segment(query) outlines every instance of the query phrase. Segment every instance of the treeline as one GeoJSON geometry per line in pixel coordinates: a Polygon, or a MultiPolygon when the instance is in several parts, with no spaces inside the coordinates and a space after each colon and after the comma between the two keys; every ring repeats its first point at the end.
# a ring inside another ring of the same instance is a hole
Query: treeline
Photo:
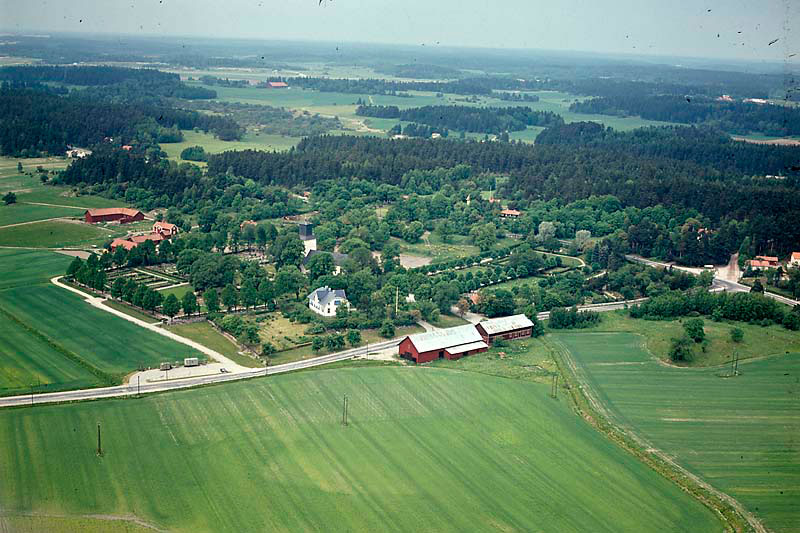
{"type": "Polygon", "coordinates": [[[494,83],[489,82],[490,78],[473,78],[443,82],[437,81],[400,81],[381,79],[353,79],[335,78],[293,77],[279,80],[286,81],[289,85],[325,92],[336,92],[352,94],[393,95],[410,91],[426,91],[467,95],[491,95],[494,83]]]}
{"type": "Polygon", "coordinates": [[[796,147],[759,144],[736,141],[720,130],[705,126],[678,126],[638,128],[627,132],[621,132],[594,122],[574,122],[550,127],[540,133],[536,139],[536,145],[557,145],[599,148],[606,150],[623,151],[645,157],[666,157],[711,166],[723,172],[750,176],[779,175],[791,176],[798,171],[793,169],[800,161],[800,153],[796,147]]]}
{"type": "MultiPolygon", "coordinates": [[[[208,232],[212,226],[217,230],[235,233],[239,228],[239,223],[234,224],[220,214],[224,211],[234,210],[244,219],[262,220],[296,213],[299,200],[293,201],[285,189],[257,183],[225,173],[206,175],[195,165],[185,164],[179,165],[153,154],[149,155],[117,149],[107,144],[102,144],[88,157],[75,159],[69,167],[52,180],[54,184],[85,185],[87,193],[103,195],[124,200],[145,210],[173,207],[187,213],[199,212],[198,223],[208,232]]],[[[179,223],[179,216],[168,216],[168,222],[179,223]]]]}
{"type": "Polygon", "coordinates": [[[730,320],[761,324],[762,325],[781,324],[788,329],[795,330],[800,329],[800,315],[794,310],[787,308],[775,300],[756,293],[738,293],[694,291],[672,291],[631,307],[630,314],[633,318],[658,319],[672,318],[694,314],[707,315],[716,320],[730,320]]]}
{"type": "Polygon", "coordinates": [[[524,130],[529,126],[557,126],[563,124],[563,119],[553,112],[535,111],[528,107],[517,106],[503,107],[476,107],[452,105],[428,106],[400,110],[397,106],[374,106],[360,105],[356,110],[357,115],[382,118],[397,118],[404,121],[426,124],[435,128],[484,133],[499,134],[503,132],[524,130]]]}
{"type": "Polygon", "coordinates": [[[775,136],[786,136],[800,134],[800,108],[786,106],[743,102],[726,102],[708,98],[667,95],[627,94],[623,95],[599,97],[570,104],[570,111],[581,113],[621,116],[635,115],[645,119],[679,123],[712,125],[726,131],[742,134],[757,132],[775,136]]]}
{"type": "Polygon", "coordinates": [[[7,66],[0,69],[0,79],[19,82],[57,82],[67,85],[88,86],[109,85],[123,82],[128,80],[138,82],[166,82],[177,83],[181,81],[178,74],[164,72],[154,69],[141,69],[105,66],[7,66]]]}
{"type": "Polygon", "coordinates": [[[150,145],[160,142],[176,142],[181,140],[180,135],[176,130],[198,128],[205,131],[211,131],[226,140],[241,137],[241,127],[229,118],[175,109],[170,107],[145,104],[104,102],[84,97],[80,93],[62,97],[46,89],[19,88],[4,82],[0,89],[0,153],[11,156],[34,157],[44,154],[63,154],[68,145],[91,146],[110,138],[122,144],[136,144],[150,145]]]}
{"type": "Polygon", "coordinates": [[[92,88],[84,92],[93,97],[123,97],[129,100],[138,101],[144,96],[156,96],[187,99],[216,99],[216,92],[205,88],[188,86],[180,81],[179,75],[160,71],[155,69],[143,69],[103,66],[8,66],[0,69],[0,79],[18,83],[27,83],[56,82],[66,85],[87,86],[92,88]]]}

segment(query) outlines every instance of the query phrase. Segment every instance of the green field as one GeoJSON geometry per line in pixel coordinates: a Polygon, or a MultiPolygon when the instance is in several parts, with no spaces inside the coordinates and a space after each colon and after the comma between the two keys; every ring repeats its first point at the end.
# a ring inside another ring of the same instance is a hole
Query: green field
{"type": "Polygon", "coordinates": [[[567,349],[577,363],[580,380],[592,390],[617,424],[642,436],[651,446],[662,450],[687,469],[699,475],[713,486],[735,497],[750,511],[756,514],[771,531],[787,533],[800,531],[800,449],[797,444],[800,433],[800,353],[740,363],[740,377],[724,378],[721,369],[696,369],[669,367],[659,363],[644,348],[645,337],[629,333],[583,333],[560,333],[550,336],[558,346],[567,349]]]}
{"type": "Polygon", "coordinates": [[[29,392],[32,384],[38,392],[87,387],[121,381],[123,377],[140,366],[155,366],[163,360],[174,360],[189,356],[205,359],[203,354],[87,304],[77,295],[49,283],[49,278],[63,273],[72,258],[52,252],[0,249],[0,396],[29,392]]]}
{"type": "Polygon", "coordinates": [[[50,220],[0,228],[0,246],[40,247],[45,248],[88,246],[94,245],[99,247],[114,236],[125,233],[125,229],[116,228],[110,229],[78,222],[73,222],[50,220]]]}
{"type": "MultiPolygon", "coordinates": [[[[708,342],[706,353],[696,346],[695,352],[696,358],[687,366],[707,367],[729,364],[735,351],[741,360],[774,355],[786,354],[790,352],[800,352],[800,333],[791,331],[777,325],[764,327],[740,322],[715,322],[705,317],[704,328],[708,342]],[[731,340],[730,332],[735,326],[743,330],[744,337],[741,343],[735,343],[731,340]]],[[[616,313],[603,313],[603,321],[595,330],[639,333],[645,337],[645,348],[651,353],[666,360],[672,339],[679,337],[684,333],[682,320],[672,320],[654,321],[631,319],[626,314],[616,313]]]]}
{"type": "Polygon", "coordinates": [[[96,196],[79,196],[69,187],[42,184],[35,170],[38,165],[49,170],[65,168],[69,163],[69,159],[52,157],[48,158],[20,159],[0,157],[0,195],[13,190],[17,196],[17,203],[9,205],[0,205],[0,226],[23,222],[27,222],[62,217],[81,217],[85,209],[90,208],[120,206],[125,205],[125,203],[96,196]],[[17,162],[22,162],[24,172],[34,171],[33,176],[18,173],[17,162]]]}
{"type": "Polygon", "coordinates": [[[19,203],[0,206],[0,228],[13,224],[65,217],[79,217],[83,215],[84,210],[78,208],[68,207],[56,207],[19,203]]]}
{"type": "MultiPolygon", "coordinates": [[[[203,147],[207,153],[218,153],[233,150],[244,150],[248,149],[270,151],[275,150],[279,151],[288,150],[299,142],[299,138],[265,134],[255,134],[249,131],[240,141],[223,141],[217,138],[213,134],[188,130],[183,130],[184,141],[177,143],[165,143],[161,144],[162,149],[167,153],[169,158],[181,162],[187,161],[180,159],[180,153],[186,148],[198,145],[203,147]]],[[[196,163],[204,165],[206,163],[196,163]]]]}
{"type": "MultiPolygon", "coordinates": [[[[566,400],[551,400],[544,385],[471,373],[431,368],[367,367],[307,372],[146,397],[139,400],[113,400],[0,411],[0,508],[10,516],[29,511],[41,516],[130,516],[170,531],[529,531],[548,532],[625,531],[647,532],[722,531],[714,515],[672,484],[603,438],[573,412],[566,400]],[[349,397],[349,426],[340,425],[342,394],[349,397]],[[103,457],[96,456],[96,423],[103,428],[103,457]]],[[[42,530],[71,531],[55,517],[42,530]]]]}

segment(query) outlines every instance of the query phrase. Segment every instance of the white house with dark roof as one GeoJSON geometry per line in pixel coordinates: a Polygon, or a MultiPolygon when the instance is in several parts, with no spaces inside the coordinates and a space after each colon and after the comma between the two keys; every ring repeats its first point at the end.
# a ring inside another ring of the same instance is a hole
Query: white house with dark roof
{"type": "Polygon", "coordinates": [[[347,299],[345,291],[340,289],[332,290],[328,285],[317,289],[308,295],[308,305],[311,310],[318,314],[328,317],[336,316],[336,312],[339,307],[344,306],[350,310],[350,305],[347,299]]]}

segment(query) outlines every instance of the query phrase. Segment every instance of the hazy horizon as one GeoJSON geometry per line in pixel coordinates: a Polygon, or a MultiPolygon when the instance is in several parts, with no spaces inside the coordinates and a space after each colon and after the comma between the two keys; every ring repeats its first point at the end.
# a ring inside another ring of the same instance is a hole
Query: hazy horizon
{"type": "Polygon", "coordinates": [[[787,62],[796,66],[800,57],[800,39],[791,24],[800,17],[800,7],[778,0],[761,3],[707,1],[698,3],[682,0],[666,5],[625,0],[609,5],[595,5],[575,0],[557,4],[511,0],[498,6],[485,2],[470,2],[469,10],[454,0],[443,0],[433,5],[417,0],[381,5],[365,0],[306,0],[289,4],[258,0],[231,0],[222,7],[216,3],[197,4],[181,0],[151,0],[119,6],[92,0],[78,0],[64,5],[42,0],[25,3],[9,0],[0,0],[0,12],[3,16],[3,31],[18,33],[72,33],[174,38],[197,38],[331,42],[438,47],[521,50],[629,56],[642,58],[670,57],[752,62],[787,62]]]}

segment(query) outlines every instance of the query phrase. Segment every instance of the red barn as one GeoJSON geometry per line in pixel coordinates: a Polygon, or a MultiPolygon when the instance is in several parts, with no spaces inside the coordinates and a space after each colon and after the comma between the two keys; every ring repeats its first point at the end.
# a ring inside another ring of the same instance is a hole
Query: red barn
{"type": "Polygon", "coordinates": [[[402,357],[413,360],[417,363],[429,362],[439,358],[458,359],[463,356],[486,351],[488,347],[473,324],[466,325],[407,336],[399,345],[399,353],[402,357]]]}
{"type": "Polygon", "coordinates": [[[102,208],[98,209],[90,209],[85,212],[85,221],[88,223],[93,223],[113,221],[117,221],[120,223],[124,223],[143,220],[145,215],[139,210],[128,208],[102,208]]]}
{"type": "Polygon", "coordinates": [[[271,81],[269,82],[268,83],[268,87],[271,88],[287,88],[289,87],[287,83],[279,81],[277,82],[271,81]]]}
{"type": "Polygon", "coordinates": [[[524,314],[510,316],[492,319],[480,322],[475,327],[480,334],[484,342],[491,345],[496,338],[500,338],[507,340],[522,338],[531,337],[533,325],[532,321],[524,314]]]}

